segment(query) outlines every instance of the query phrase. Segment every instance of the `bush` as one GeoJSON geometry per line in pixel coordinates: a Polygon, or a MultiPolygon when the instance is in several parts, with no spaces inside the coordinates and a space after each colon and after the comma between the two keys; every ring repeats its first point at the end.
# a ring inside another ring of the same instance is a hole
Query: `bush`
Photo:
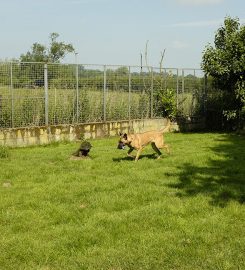
{"type": "Polygon", "coordinates": [[[163,115],[164,117],[175,118],[177,114],[176,99],[176,94],[174,90],[172,89],[167,89],[163,92],[161,92],[160,97],[161,97],[162,109],[163,115]]]}

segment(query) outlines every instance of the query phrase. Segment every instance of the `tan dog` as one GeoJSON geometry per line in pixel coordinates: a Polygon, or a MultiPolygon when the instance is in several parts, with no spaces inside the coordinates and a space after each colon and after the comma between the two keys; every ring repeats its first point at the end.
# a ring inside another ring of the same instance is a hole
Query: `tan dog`
{"type": "Polygon", "coordinates": [[[162,130],[158,131],[150,131],[142,133],[132,134],[120,134],[120,138],[118,146],[118,149],[124,149],[125,145],[126,145],[130,148],[128,152],[127,153],[128,156],[132,157],[131,153],[133,150],[137,150],[137,155],[136,153],[135,161],[137,161],[138,160],[140,155],[143,148],[149,144],[151,144],[152,147],[154,151],[158,154],[158,158],[160,158],[162,154],[159,149],[165,148],[168,154],[169,153],[170,153],[168,145],[164,143],[163,134],[165,132],[169,130],[171,122],[168,118],[168,123],[166,127],[162,130]]]}

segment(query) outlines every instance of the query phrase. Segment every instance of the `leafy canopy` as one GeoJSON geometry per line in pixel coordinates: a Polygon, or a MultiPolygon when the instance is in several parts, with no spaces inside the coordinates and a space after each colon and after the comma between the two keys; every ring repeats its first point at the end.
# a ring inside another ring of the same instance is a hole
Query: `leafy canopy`
{"type": "Polygon", "coordinates": [[[204,51],[202,59],[202,68],[207,74],[212,76],[216,87],[220,89],[225,93],[229,93],[230,97],[227,101],[223,113],[227,120],[232,119],[237,119],[240,126],[243,126],[245,117],[245,25],[240,25],[238,18],[232,18],[228,16],[224,20],[224,25],[217,30],[214,41],[214,46],[207,45],[204,51]]]}
{"type": "Polygon", "coordinates": [[[47,47],[43,45],[38,43],[34,43],[32,46],[31,51],[29,51],[25,54],[20,55],[20,61],[23,62],[44,62],[59,63],[61,59],[63,59],[64,58],[66,54],[70,53],[75,52],[75,50],[72,44],[66,44],[63,42],[58,42],[57,39],[60,35],[57,33],[51,33],[49,39],[50,37],[50,43],[49,47],[47,47]]]}
{"type": "Polygon", "coordinates": [[[205,48],[202,59],[202,67],[206,73],[214,77],[216,81],[222,89],[231,92],[236,90],[237,84],[245,79],[245,26],[240,26],[239,19],[237,18],[225,17],[224,21],[224,25],[218,29],[215,35],[214,43],[214,47],[209,44],[205,48]]]}

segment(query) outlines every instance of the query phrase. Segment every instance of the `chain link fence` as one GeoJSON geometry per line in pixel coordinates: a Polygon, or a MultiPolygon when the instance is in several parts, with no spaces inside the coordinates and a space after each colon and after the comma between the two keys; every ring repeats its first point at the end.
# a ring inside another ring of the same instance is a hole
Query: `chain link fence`
{"type": "Polygon", "coordinates": [[[6,128],[85,123],[137,119],[156,118],[164,116],[163,98],[171,93],[171,98],[174,98],[178,115],[186,117],[193,117],[202,115],[205,111],[205,77],[201,70],[193,69],[161,68],[133,66],[92,65],[70,64],[57,64],[2,62],[0,66],[0,128],[6,128]]]}

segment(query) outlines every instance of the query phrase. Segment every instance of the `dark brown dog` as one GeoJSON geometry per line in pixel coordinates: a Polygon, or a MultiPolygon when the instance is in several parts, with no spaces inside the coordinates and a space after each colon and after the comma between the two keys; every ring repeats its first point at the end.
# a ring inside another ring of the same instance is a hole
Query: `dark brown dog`
{"type": "Polygon", "coordinates": [[[137,161],[138,160],[140,155],[143,148],[149,144],[151,144],[152,147],[154,151],[158,154],[158,158],[160,158],[162,154],[159,149],[165,148],[168,154],[169,153],[170,153],[169,147],[168,145],[164,143],[163,134],[163,133],[167,132],[170,128],[171,123],[169,119],[167,125],[163,130],[157,131],[150,131],[142,133],[132,134],[124,134],[120,133],[120,137],[118,145],[118,149],[123,149],[126,145],[129,147],[129,151],[127,153],[128,156],[132,157],[131,153],[133,150],[137,150],[137,155],[136,153],[135,161],[137,161]]]}
{"type": "Polygon", "coordinates": [[[83,141],[77,151],[72,154],[73,156],[80,157],[87,157],[91,148],[92,148],[92,146],[89,142],[85,141],[83,141]]]}

